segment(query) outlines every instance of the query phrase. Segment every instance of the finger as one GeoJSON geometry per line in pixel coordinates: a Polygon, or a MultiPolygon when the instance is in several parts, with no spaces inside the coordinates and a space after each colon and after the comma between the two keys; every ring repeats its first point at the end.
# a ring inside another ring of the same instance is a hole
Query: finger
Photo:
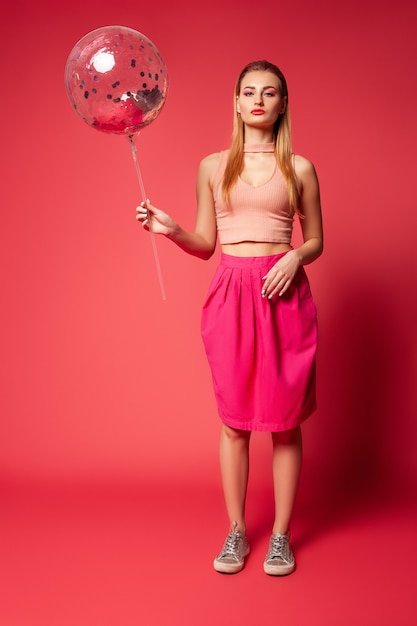
{"type": "Polygon", "coordinates": [[[262,291],[265,291],[266,294],[271,293],[271,291],[277,287],[284,279],[283,275],[281,270],[274,268],[263,278],[265,280],[262,291]]]}
{"type": "Polygon", "coordinates": [[[279,292],[279,296],[281,296],[285,294],[288,290],[291,284],[291,279],[288,279],[285,283],[284,285],[279,292]]]}
{"type": "Polygon", "coordinates": [[[267,297],[268,299],[269,300],[278,293],[278,286],[276,286],[272,288],[272,289],[269,293],[267,297]]]}
{"type": "Polygon", "coordinates": [[[292,281],[291,277],[285,276],[280,272],[270,281],[269,285],[265,285],[262,291],[262,295],[270,298],[277,294],[280,296],[284,294],[288,289],[292,281]]]}
{"type": "Polygon", "coordinates": [[[262,297],[266,297],[268,296],[270,291],[271,283],[270,279],[267,277],[265,277],[265,281],[262,287],[261,291],[261,295],[262,297]]]}
{"type": "Polygon", "coordinates": [[[266,297],[270,294],[271,290],[274,286],[275,276],[270,276],[270,274],[269,274],[265,276],[265,281],[262,287],[261,293],[262,297],[266,297]]]}
{"type": "Polygon", "coordinates": [[[275,279],[274,279],[267,285],[265,285],[262,291],[262,296],[270,298],[272,294],[273,295],[277,288],[277,283],[275,279]]]}

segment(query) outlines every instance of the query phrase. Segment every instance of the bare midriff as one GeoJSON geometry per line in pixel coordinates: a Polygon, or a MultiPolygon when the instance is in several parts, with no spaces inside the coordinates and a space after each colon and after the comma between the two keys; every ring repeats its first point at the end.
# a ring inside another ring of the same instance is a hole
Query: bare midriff
{"type": "Polygon", "coordinates": [[[292,249],[290,245],[286,243],[258,242],[253,242],[248,241],[231,244],[223,244],[221,247],[223,253],[233,256],[242,257],[246,257],[269,256],[286,252],[292,249]]]}

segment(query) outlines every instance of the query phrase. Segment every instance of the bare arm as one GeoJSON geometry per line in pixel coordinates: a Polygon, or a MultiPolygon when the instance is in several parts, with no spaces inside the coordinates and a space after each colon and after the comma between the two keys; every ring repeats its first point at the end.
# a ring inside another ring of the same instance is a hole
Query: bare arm
{"type": "Polygon", "coordinates": [[[311,263],[320,256],[323,250],[323,232],[319,185],[315,169],[312,163],[303,157],[297,155],[295,163],[296,173],[302,188],[300,202],[300,209],[303,216],[300,220],[304,243],[298,248],[291,250],[274,265],[265,277],[262,295],[269,298],[277,294],[282,295],[287,291],[300,265],[305,265],[311,263]]]}
{"type": "Polygon", "coordinates": [[[152,231],[157,234],[163,234],[187,253],[206,260],[210,258],[215,250],[217,233],[212,186],[213,175],[217,164],[218,155],[214,154],[202,160],[199,167],[197,182],[197,214],[194,232],[189,232],[184,229],[168,215],[148,202],[141,204],[137,209],[137,218],[148,231],[150,218],[152,231]]]}
{"type": "Polygon", "coordinates": [[[304,265],[311,263],[319,257],[323,250],[323,232],[321,208],[319,184],[315,169],[312,163],[303,157],[296,156],[296,174],[302,186],[300,202],[300,209],[303,217],[300,221],[304,242],[302,246],[295,250],[300,258],[300,263],[304,265]]]}

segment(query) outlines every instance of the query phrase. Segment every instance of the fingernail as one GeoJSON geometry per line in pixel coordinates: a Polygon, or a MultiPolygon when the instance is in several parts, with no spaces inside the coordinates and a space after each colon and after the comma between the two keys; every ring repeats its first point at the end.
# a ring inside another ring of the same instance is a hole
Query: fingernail
{"type": "Polygon", "coordinates": [[[272,299],[272,294],[268,296],[269,301],[271,299],[272,299]]]}
{"type": "Polygon", "coordinates": [[[261,296],[264,297],[265,297],[265,290],[262,290],[261,292],[261,296]]]}

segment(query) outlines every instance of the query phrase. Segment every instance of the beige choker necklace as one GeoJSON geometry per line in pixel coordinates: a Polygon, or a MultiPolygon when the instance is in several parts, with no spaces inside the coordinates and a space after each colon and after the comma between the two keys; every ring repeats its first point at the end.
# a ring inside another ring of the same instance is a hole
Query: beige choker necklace
{"type": "Polygon", "coordinates": [[[244,144],[243,149],[244,153],[271,153],[275,152],[275,142],[269,142],[271,143],[249,144],[244,144]]]}

